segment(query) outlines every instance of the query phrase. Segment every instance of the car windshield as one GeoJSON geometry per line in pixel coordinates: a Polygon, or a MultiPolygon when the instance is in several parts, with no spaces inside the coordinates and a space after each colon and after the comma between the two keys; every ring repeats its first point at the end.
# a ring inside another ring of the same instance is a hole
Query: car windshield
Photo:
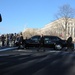
{"type": "Polygon", "coordinates": [[[35,41],[39,41],[40,40],[40,36],[34,36],[30,38],[31,40],[35,41]]]}

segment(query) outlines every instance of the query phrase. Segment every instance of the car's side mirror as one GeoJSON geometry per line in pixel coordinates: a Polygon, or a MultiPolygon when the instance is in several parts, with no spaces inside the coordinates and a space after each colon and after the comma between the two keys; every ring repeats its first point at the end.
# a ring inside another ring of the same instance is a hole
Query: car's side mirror
{"type": "Polygon", "coordinates": [[[2,22],[2,17],[0,13],[0,22],[2,22]]]}

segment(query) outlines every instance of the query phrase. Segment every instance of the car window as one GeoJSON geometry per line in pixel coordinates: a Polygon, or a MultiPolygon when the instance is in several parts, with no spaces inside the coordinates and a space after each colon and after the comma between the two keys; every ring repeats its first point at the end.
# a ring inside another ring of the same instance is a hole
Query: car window
{"type": "Polygon", "coordinates": [[[51,40],[54,41],[60,41],[60,38],[56,37],[52,37],[51,40]]]}
{"type": "Polygon", "coordinates": [[[46,38],[44,39],[45,41],[50,40],[49,38],[46,38]]]}
{"type": "Polygon", "coordinates": [[[32,38],[32,40],[37,41],[39,39],[37,38],[32,38]]]}
{"type": "Polygon", "coordinates": [[[47,37],[44,38],[44,43],[47,44],[51,42],[51,38],[47,37]]]}
{"type": "Polygon", "coordinates": [[[36,41],[37,41],[41,38],[39,36],[35,36],[31,38],[31,40],[36,41]]]}

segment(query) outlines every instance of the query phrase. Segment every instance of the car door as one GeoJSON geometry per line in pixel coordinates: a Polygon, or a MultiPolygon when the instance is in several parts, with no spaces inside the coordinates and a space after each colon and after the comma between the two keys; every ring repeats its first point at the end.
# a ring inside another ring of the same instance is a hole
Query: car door
{"type": "Polygon", "coordinates": [[[26,41],[28,42],[26,42],[29,47],[35,47],[39,46],[39,44],[40,36],[35,36],[31,37],[31,38],[26,41]]]}
{"type": "Polygon", "coordinates": [[[44,47],[48,47],[52,48],[54,45],[54,44],[50,36],[45,36],[44,39],[44,47]]]}
{"type": "Polygon", "coordinates": [[[61,44],[61,39],[60,38],[56,36],[52,36],[51,38],[52,42],[54,42],[56,44],[61,44]]]}

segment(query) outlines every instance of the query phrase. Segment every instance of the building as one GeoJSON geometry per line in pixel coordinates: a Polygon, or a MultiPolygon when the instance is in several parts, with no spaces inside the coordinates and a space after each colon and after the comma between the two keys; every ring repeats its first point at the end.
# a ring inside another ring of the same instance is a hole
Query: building
{"type": "Polygon", "coordinates": [[[67,25],[65,25],[65,19],[63,18],[56,20],[46,25],[44,25],[46,26],[38,30],[40,31],[37,31],[42,33],[40,34],[51,34],[51,33],[55,35],[62,36],[60,37],[65,38],[65,36],[66,35],[66,40],[69,36],[72,36],[74,42],[75,40],[75,18],[71,18],[67,19],[67,25]],[[66,28],[66,34],[65,33],[65,30],[64,29],[66,28]],[[65,26],[66,26],[66,27],[65,27],[65,26]]]}
{"type": "MultiPolygon", "coordinates": [[[[65,21],[66,23],[65,18],[61,18],[61,19],[56,20],[46,25],[42,28],[40,29],[36,29],[36,33],[34,34],[38,34],[51,35],[55,35],[65,39],[67,39],[69,36],[72,36],[74,42],[75,40],[75,18],[68,18],[67,20],[67,24],[65,26],[65,21]],[[66,32],[65,34],[65,30],[66,28],[66,32]],[[66,34],[66,38],[65,37],[66,34]]],[[[32,29],[31,27],[29,30],[32,29]]],[[[25,30],[24,31],[25,33],[25,30]]]]}

